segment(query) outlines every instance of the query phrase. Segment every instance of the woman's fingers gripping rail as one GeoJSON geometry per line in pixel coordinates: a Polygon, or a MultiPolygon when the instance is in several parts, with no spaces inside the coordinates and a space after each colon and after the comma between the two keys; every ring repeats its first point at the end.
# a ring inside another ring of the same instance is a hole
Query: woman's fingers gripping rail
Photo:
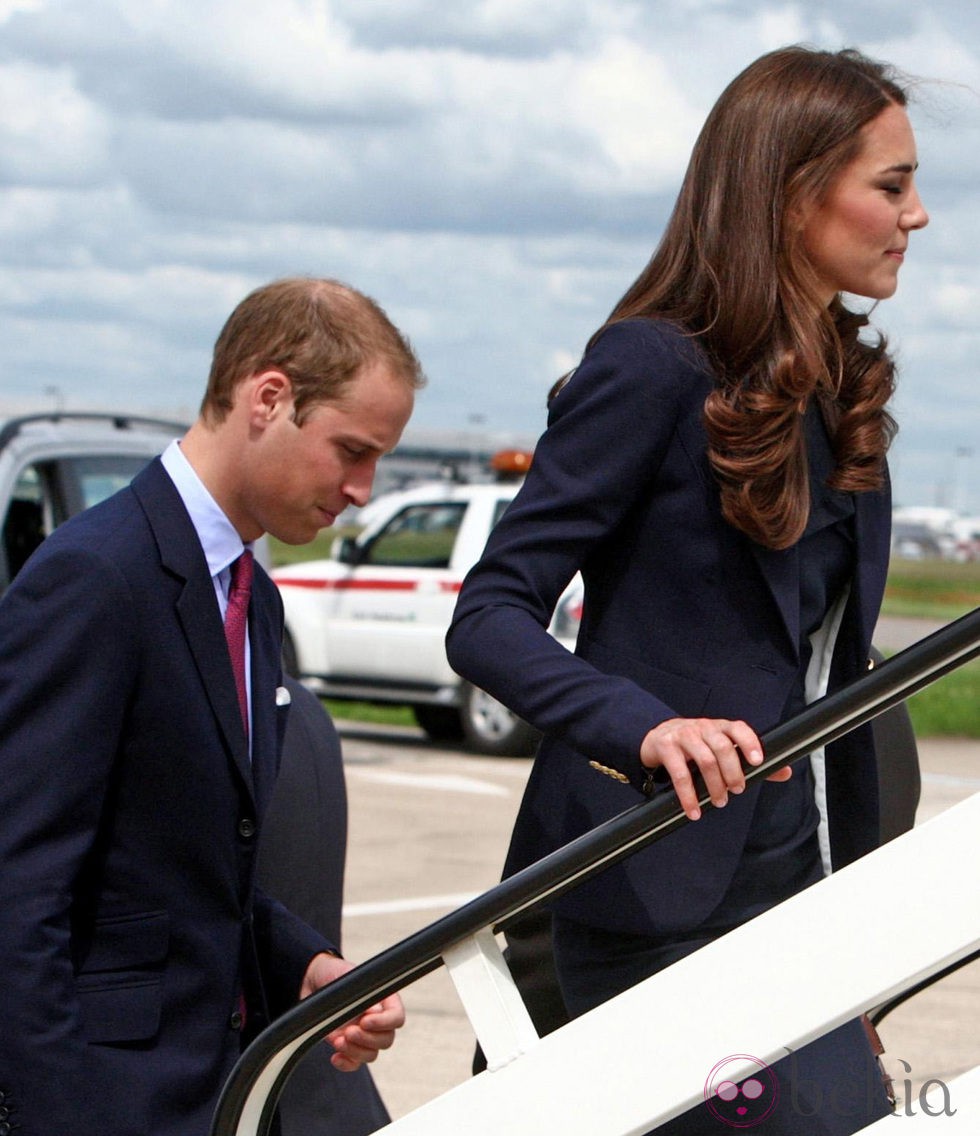
{"type": "Polygon", "coordinates": [[[669,775],[680,803],[689,819],[698,820],[701,813],[691,767],[695,766],[702,778],[713,805],[719,808],[726,805],[729,793],[739,794],[745,790],[745,778],[741,762],[742,753],[751,765],[762,764],[763,755],[761,743],[756,733],[744,722],[724,719],[690,718],[675,718],[664,721],[648,732],[642,744],[640,756],[642,764],[649,769],[663,768],[669,775]]]}

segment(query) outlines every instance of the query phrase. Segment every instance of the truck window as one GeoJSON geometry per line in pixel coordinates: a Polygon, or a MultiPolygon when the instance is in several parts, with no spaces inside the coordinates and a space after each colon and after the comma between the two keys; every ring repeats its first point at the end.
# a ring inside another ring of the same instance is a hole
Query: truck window
{"type": "Polygon", "coordinates": [[[361,563],[369,565],[393,567],[448,568],[466,506],[463,502],[410,506],[398,513],[371,542],[361,563]]]}
{"type": "Polygon", "coordinates": [[[62,459],[60,473],[69,516],[99,503],[129,484],[133,477],[146,465],[149,458],[141,455],[107,454],[62,459]]]}
{"type": "Polygon", "coordinates": [[[2,525],[2,562],[0,566],[0,591],[10,582],[45,537],[70,516],[100,502],[127,484],[150,458],[126,453],[90,456],[67,457],[30,464],[21,470],[13,487],[2,525]]]}

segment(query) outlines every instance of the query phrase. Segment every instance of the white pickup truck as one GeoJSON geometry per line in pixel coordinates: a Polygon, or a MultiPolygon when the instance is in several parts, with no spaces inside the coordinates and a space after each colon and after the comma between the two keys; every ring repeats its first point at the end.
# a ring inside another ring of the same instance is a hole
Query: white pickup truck
{"type": "MultiPolygon", "coordinates": [[[[354,539],[338,538],[328,558],[279,568],[272,573],[284,599],[286,630],[284,653],[286,667],[320,694],[334,698],[411,705],[420,726],[435,740],[463,739],[476,752],[501,755],[525,755],[533,751],[538,736],[533,729],[484,692],[459,679],[446,660],[444,641],[463,577],[482,552],[489,533],[518,490],[517,483],[459,484],[440,482],[383,495],[370,504],[365,528],[354,539]]],[[[580,614],[580,585],[574,581],[558,605],[551,632],[573,648],[580,614]]]]}

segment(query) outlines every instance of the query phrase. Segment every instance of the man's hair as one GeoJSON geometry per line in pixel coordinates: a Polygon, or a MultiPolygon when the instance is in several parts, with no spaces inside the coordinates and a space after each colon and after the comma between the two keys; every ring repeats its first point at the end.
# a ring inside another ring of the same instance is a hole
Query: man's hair
{"type": "Polygon", "coordinates": [[[297,277],[278,280],[254,290],[233,310],[216,341],[207,388],[201,407],[201,415],[212,422],[221,422],[232,408],[236,386],[249,377],[267,370],[279,370],[289,378],[293,389],[295,419],[299,425],[312,406],[341,398],[346,387],[366,365],[381,364],[414,391],[426,382],[418,360],[407,338],[399,331],[376,302],[352,288],[332,279],[297,277]]]}

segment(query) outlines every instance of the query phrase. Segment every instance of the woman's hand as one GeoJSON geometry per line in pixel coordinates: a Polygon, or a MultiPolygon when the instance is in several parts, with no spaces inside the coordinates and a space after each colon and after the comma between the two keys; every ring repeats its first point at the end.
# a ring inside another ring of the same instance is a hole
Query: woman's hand
{"type": "MultiPolygon", "coordinates": [[[[739,750],[750,764],[756,766],[763,762],[762,746],[757,735],[745,722],[722,719],[698,719],[677,718],[664,721],[646,735],[641,746],[640,760],[647,769],[663,768],[668,773],[680,803],[689,819],[698,820],[701,814],[690,766],[695,765],[701,774],[713,805],[718,808],[725,807],[729,793],[741,794],[745,789],[745,781],[739,750]]],[[[767,780],[786,781],[793,773],[788,766],[772,775],[767,780]]]]}

